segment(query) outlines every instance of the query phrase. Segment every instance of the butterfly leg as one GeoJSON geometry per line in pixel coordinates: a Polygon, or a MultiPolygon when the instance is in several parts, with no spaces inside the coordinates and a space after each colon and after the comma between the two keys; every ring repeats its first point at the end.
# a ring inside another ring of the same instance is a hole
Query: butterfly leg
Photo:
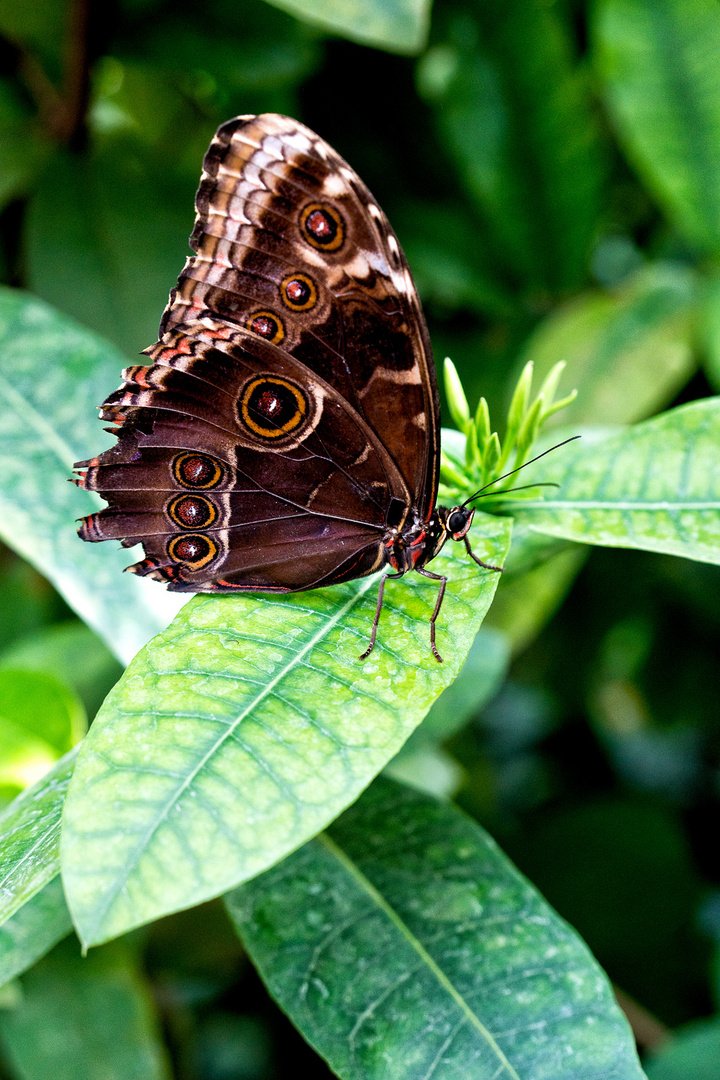
{"type": "Polygon", "coordinates": [[[436,622],[443,600],[448,578],[422,568],[415,567],[416,571],[427,578],[441,582],[435,607],[430,620],[431,635],[431,647],[433,654],[438,662],[444,662],[437,649],[435,640],[436,622]]]}
{"type": "Polygon", "coordinates": [[[472,550],[467,536],[464,536],[463,538],[467,552],[474,561],[480,566],[487,569],[503,572],[504,568],[485,563],[474,554],[472,550]]]}
{"type": "Polygon", "coordinates": [[[383,603],[385,584],[389,578],[398,578],[403,576],[402,572],[395,574],[388,574],[383,577],[379,586],[378,597],[375,615],[372,626],[369,646],[358,659],[363,660],[367,658],[373,650],[375,643],[378,626],[383,603]]]}

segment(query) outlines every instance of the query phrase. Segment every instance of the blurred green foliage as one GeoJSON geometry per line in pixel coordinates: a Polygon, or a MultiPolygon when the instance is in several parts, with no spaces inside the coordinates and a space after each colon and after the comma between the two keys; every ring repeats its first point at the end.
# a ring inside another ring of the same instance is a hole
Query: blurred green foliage
{"type": "MultiPolygon", "coordinates": [[[[374,192],[401,239],[421,293],[437,358],[452,355],[472,405],[484,394],[493,415],[503,413],[524,362],[532,358],[542,379],[558,359],[568,362],[559,391],[581,390],[561,423],[621,425],[720,390],[720,8],[714,0],[440,0],[428,21],[428,6],[411,0],[349,5],[318,1],[121,0],[107,9],[78,0],[0,1],[0,282],[28,289],[112,342],[130,361],[156,338],[158,318],[185,257],[201,158],[217,125],[235,114],[278,110],[308,123],[346,157],[374,192]]],[[[595,549],[589,556],[543,539],[541,566],[523,541],[523,566],[509,569],[486,627],[487,666],[475,652],[465,672],[393,766],[397,775],[457,798],[580,933],[630,1001],[628,1012],[654,1080],[717,1080],[720,1038],[720,720],[717,703],[720,624],[719,567],[661,554],[595,549]]],[[[80,962],[74,938],[60,945],[25,976],[0,988],[0,1074],[4,1080],[45,1080],[50,1075],[127,1080],[266,1080],[303,1071],[331,1075],[272,1001],[215,901],[143,929],[80,962]]],[[[32,567],[4,548],[0,562],[0,800],[7,801],[77,740],[121,671],[114,657],[32,567]]],[[[22,970],[1,965],[47,909],[45,949],[65,934],[69,919],[50,872],[32,901],[0,929],[0,973],[22,970]]],[[[51,354],[47,384],[59,398],[71,394],[59,368],[71,360],[51,354]]],[[[8,352],[0,360],[4,408],[9,408],[15,372],[8,352]]]]}

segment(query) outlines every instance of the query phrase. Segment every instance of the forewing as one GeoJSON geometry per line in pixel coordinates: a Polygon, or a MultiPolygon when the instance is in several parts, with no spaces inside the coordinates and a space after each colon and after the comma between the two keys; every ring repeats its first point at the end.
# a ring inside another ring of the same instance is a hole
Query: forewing
{"type": "Polygon", "coordinates": [[[426,517],[436,500],[438,457],[438,400],[428,334],[407,263],[387,219],[357,175],[329,145],[296,121],[273,114],[233,119],[220,128],[208,151],[196,200],[197,218],[190,244],[197,254],[188,260],[164,315],[160,333],[199,321],[209,313],[275,342],[334,387],[376,433],[405,480],[410,502],[426,517]]]}

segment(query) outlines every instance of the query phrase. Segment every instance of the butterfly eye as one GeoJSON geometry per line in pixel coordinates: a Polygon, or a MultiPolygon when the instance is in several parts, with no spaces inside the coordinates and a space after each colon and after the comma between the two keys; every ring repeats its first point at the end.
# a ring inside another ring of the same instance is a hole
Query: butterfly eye
{"type": "Polygon", "coordinates": [[[461,537],[466,532],[472,516],[462,510],[455,510],[449,516],[447,520],[447,528],[453,537],[459,538],[458,533],[461,537]]]}
{"type": "Polygon", "coordinates": [[[252,380],[245,388],[240,399],[240,417],[247,428],[256,435],[266,438],[275,439],[291,433],[301,424],[308,414],[308,403],[302,389],[287,380],[266,376],[252,380]]]}
{"type": "Polygon", "coordinates": [[[168,513],[174,523],[183,528],[190,529],[205,528],[213,524],[217,517],[217,509],[210,500],[201,496],[191,495],[183,495],[172,501],[168,508],[168,513]]]}
{"type": "Polygon", "coordinates": [[[180,454],[174,461],[172,468],[175,479],[182,486],[187,488],[204,489],[215,487],[221,480],[223,476],[223,470],[220,464],[206,455],[193,453],[180,454]]]}
{"type": "Polygon", "coordinates": [[[199,570],[212,561],[218,554],[217,545],[210,538],[200,535],[183,535],[172,538],[167,547],[168,555],[175,561],[183,564],[190,570],[199,570]]]}
{"type": "Polygon", "coordinates": [[[284,279],[281,285],[281,295],[285,304],[297,311],[304,311],[312,309],[317,301],[317,290],[312,280],[306,274],[294,274],[284,279]]]}
{"type": "Polygon", "coordinates": [[[265,311],[260,311],[251,317],[247,324],[247,328],[256,334],[268,340],[274,344],[279,344],[285,336],[284,328],[280,320],[273,313],[265,311]]]}
{"type": "Polygon", "coordinates": [[[341,217],[334,208],[326,204],[311,204],[304,209],[301,216],[301,227],[306,238],[312,246],[327,251],[337,251],[343,243],[345,231],[341,217]]]}

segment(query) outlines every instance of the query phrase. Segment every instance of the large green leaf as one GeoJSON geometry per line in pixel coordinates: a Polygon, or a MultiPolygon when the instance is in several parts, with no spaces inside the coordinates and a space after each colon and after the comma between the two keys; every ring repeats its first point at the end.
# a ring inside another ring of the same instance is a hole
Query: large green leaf
{"type": "Polygon", "coordinates": [[[631,159],[675,223],[693,242],[717,252],[720,248],[720,68],[716,60],[720,52],[720,9],[714,0],[598,0],[595,19],[596,63],[613,117],[631,159]]]}
{"type": "Polygon", "coordinates": [[[59,869],[59,843],[61,811],[77,752],[74,748],[39,781],[16,798],[0,816],[0,925],[10,918],[55,877],[59,869]]]}
{"type": "MultiPolygon", "coordinates": [[[[498,574],[479,569],[458,550],[441,554],[431,565],[451,577],[440,619],[438,646],[446,661],[440,666],[430,653],[428,622],[438,590],[416,574],[388,584],[376,649],[365,662],[358,659],[368,640],[376,603],[377,579],[363,579],[329,589],[284,596],[201,597],[192,601],[166,632],[152,641],[135,659],[102,708],[84,743],[66,802],[62,842],[64,883],[75,924],[85,944],[101,942],[131,927],[221,893],[266,868],[311,837],[347,806],[395,753],[460,668],[495,591],[498,574]]],[[[503,559],[509,540],[509,522],[483,516],[474,544],[493,562],[503,559]]]]}
{"type": "Polygon", "coordinates": [[[579,388],[578,398],[556,416],[565,426],[581,423],[620,424],[645,418],[669,403],[695,370],[693,314],[697,296],[695,276],[684,266],[659,263],[642,270],[615,292],[595,291],[579,296],[541,322],[528,342],[519,362],[534,361],[536,381],[541,382],[560,358],[568,364],[561,380],[565,392],[579,388]]]}
{"type": "MultiPolygon", "coordinates": [[[[542,479],[559,483],[559,491],[531,504],[507,504],[520,523],[540,532],[586,543],[664,552],[711,563],[720,563],[720,398],[715,397],[684,405],[588,447],[580,441],[542,462],[542,479]]],[[[528,481],[539,474],[540,466],[530,466],[528,481]]]]}
{"type": "Polygon", "coordinates": [[[437,122],[442,138],[458,167],[460,178],[482,213],[495,243],[497,259],[534,288],[562,289],[574,286],[585,277],[588,254],[596,232],[604,174],[604,155],[586,81],[574,57],[571,33],[556,5],[529,3],[524,0],[486,0],[481,4],[443,4],[436,10],[435,33],[440,39],[420,62],[419,89],[437,109],[437,122]]]}
{"type": "Polygon", "coordinates": [[[268,0],[275,6],[313,24],[363,44],[375,46],[396,53],[418,53],[426,43],[430,14],[431,0],[268,0]]]}
{"type": "Polygon", "coordinates": [[[0,986],[25,971],[72,930],[72,923],[65,900],[60,877],[58,873],[44,888],[30,899],[9,919],[0,926],[0,986]]]}
{"type": "Polygon", "coordinates": [[[519,874],[483,830],[455,808],[380,779],[327,831],[264,875],[228,895],[226,906],[271,992],[305,1036],[343,1080],[515,1080],[576,1080],[593,1077],[642,1080],[632,1037],[603,974],[578,936],[519,874]]]}
{"type": "Polygon", "coordinates": [[[23,995],[19,1004],[0,1013],[0,1037],[9,1061],[21,1080],[46,1080],[51,1076],[56,1080],[167,1080],[169,1072],[150,992],[129,951],[118,944],[110,948],[95,951],[86,958],[80,957],[76,941],[70,940],[55,950],[22,978],[23,995]]]}
{"type": "Polygon", "coordinates": [[[0,390],[5,406],[0,414],[0,537],[47,576],[76,611],[101,635],[120,658],[127,661],[147,639],[163,627],[178,608],[178,600],[121,571],[128,562],[127,553],[106,545],[92,546],[81,542],[76,535],[75,519],[104,505],[97,497],[81,491],[67,482],[75,461],[93,456],[111,442],[98,423],[96,407],[117,384],[125,360],[113,347],[28,294],[0,288],[0,390]]]}

